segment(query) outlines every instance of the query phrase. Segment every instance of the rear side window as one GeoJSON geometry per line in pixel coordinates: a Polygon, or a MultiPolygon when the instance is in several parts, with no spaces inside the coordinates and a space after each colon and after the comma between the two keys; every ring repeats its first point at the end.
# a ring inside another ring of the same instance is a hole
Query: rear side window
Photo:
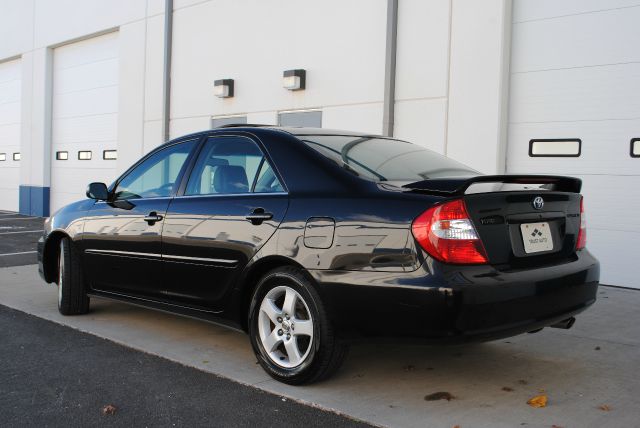
{"type": "Polygon", "coordinates": [[[284,190],[273,170],[269,164],[266,160],[262,164],[262,165],[258,175],[256,179],[256,183],[254,187],[254,192],[259,193],[266,193],[283,192],[284,190]]]}
{"type": "Polygon", "coordinates": [[[314,149],[355,174],[367,179],[377,181],[420,181],[432,178],[439,178],[478,175],[478,172],[458,162],[420,146],[399,140],[366,136],[316,135],[297,135],[301,140],[314,149]]]}
{"type": "Polygon", "coordinates": [[[240,194],[254,192],[270,193],[282,191],[282,187],[257,144],[249,138],[232,136],[210,137],[202,149],[188,182],[185,195],[240,194]]]}

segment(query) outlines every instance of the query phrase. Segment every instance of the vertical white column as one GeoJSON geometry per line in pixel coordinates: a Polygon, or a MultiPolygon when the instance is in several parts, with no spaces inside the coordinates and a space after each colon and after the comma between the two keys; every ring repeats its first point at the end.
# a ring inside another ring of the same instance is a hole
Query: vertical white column
{"type": "Polygon", "coordinates": [[[144,95],[145,99],[144,114],[144,142],[143,153],[148,152],[164,142],[163,131],[163,66],[164,60],[163,43],[165,30],[164,25],[164,14],[157,14],[147,18],[146,26],[145,67],[145,80],[144,95]]]}
{"type": "Polygon", "coordinates": [[[508,97],[511,16],[511,0],[453,0],[452,5],[451,49],[446,154],[485,173],[503,173],[505,169],[505,161],[508,97]]]}
{"type": "Polygon", "coordinates": [[[145,42],[146,24],[144,20],[124,25],[119,28],[119,78],[118,107],[118,171],[122,172],[143,155],[144,142],[145,54],[146,49],[145,42]]]}
{"type": "Polygon", "coordinates": [[[24,54],[22,64],[22,101],[21,156],[20,189],[20,212],[27,215],[49,216],[49,210],[51,135],[52,93],[52,51],[47,48],[41,48],[24,54]]]}

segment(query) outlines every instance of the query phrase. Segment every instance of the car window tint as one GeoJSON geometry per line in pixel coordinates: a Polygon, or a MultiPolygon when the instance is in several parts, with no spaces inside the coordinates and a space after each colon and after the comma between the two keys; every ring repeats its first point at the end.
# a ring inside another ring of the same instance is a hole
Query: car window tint
{"type": "Polygon", "coordinates": [[[476,175],[478,172],[458,162],[418,145],[399,140],[362,136],[322,135],[300,135],[299,137],[309,146],[354,173],[368,179],[378,181],[419,181],[431,178],[476,175]]]}
{"type": "Polygon", "coordinates": [[[157,152],[145,160],[122,179],[115,190],[116,199],[132,199],[158,197],[166,197],[170,196],[180,172],[184,165],[186,160],[196,141],[192,140],[186,142],[175,144],[157,152]]]}
{"type": "Polygon", "coordinates": [[[280,182],[268,162],[263,162],[263,163],[258,176],[254,190],[254,192],[265,193],[283,192],[284,190],[280,182]]]}
{"type": "Polygon", "coordinates": [[[235,194],[244,193],[250,193],[252,185],[264,158],[263,153],[254,141],[245,137],[224,136],[209,138],[202,149],[187,185],[185,195],[235,194]]]}

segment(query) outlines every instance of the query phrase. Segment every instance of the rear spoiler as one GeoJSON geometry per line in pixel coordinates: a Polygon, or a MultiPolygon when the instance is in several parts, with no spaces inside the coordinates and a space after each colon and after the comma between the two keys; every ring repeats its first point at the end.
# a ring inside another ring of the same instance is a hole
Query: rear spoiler
{"type": "Polygon", "coordinates": [[[482,175],[477,177],[443,178],[438,178],[425,180],[403,185],[402,187],[414,190],[418,190],[441,195],[462,195],[472,185],[478,183],[503,183],[526,184],[535,184],[552,185],[554,191],[580,193],[582,182],[583,181],[577,178],[562,176],[534,175],[482,175]]]}

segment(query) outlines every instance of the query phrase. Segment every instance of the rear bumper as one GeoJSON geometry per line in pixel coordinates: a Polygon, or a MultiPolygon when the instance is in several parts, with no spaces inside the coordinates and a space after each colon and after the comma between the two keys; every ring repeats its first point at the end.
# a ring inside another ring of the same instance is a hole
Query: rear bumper
{"type": "Polygon", "coordinates": [[[457,266],[445,265],[429,259],[418,271],[403,273],[314,271],[310,272],[320,285],[336,323],[336,330],[350,338],[367,337],[445,342],[484,341],[507,337],[549,326],[579,313],[595,302],[599,278],[599,262],[584,249],[572,261],[557,265],[512,271],[500,271],[490,266],[457,266]]]}

